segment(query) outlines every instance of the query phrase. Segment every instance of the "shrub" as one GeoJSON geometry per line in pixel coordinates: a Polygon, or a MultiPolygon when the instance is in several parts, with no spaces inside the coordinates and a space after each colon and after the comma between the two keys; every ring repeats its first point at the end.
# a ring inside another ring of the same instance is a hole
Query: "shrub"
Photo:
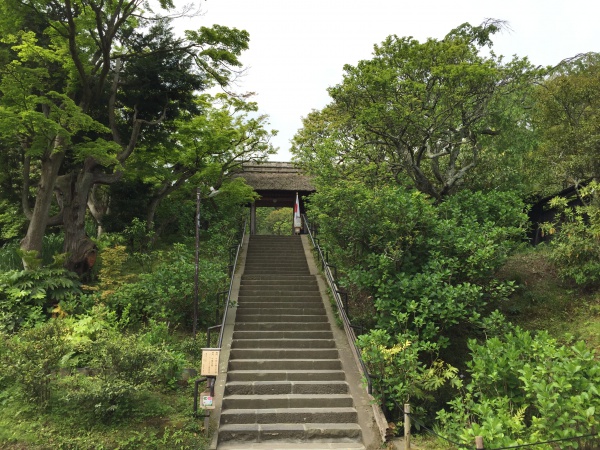
{"type": "Polygon", "coordinates": [[[50,405],[51,382],[59,370],[62,357],[68,352],[68,348],[63,325],[60,320],[52,320],[47,323],[40,324],[30,329],[23,330],[15,335],[0,335],[2,337],[0,357],[2,360],[0,366],[0,379],[12,380],[23,394],[26,400],[45,408],[50,405]]]}
{"type": "Polygon", "coordinates": [[[44,320],[49,314],[49,309],[52,305],[56,305],[65,300],[70,300],[74,297],[81,295],[80,284],[76,275],[61,267],[42,267],[29,270],[23,270],[4,272],[0,272],[0,330],[13,332],[24,326],[30,327],[44,320]]]}
{"type": "Polygon", "coordinates": [[[583,199],[589,203],[583,206],[569,207],[565,199],[561,198],[556,198],[551,201],[551,206],[557,208],[562,213],[560,222],[549,224],[544,224],[543,229],[546,233],[554,234],[551,244],[550,258],[556,264],[560,276],[566,280],[570,280],[583,287],[591,288],[600,286],[600,206],[593,200],[600,185],[594,182],[581,190],[580,194],[583,199]]]}
{"type": "MultiPolygon", "coordinates": [[[[123,280],[119,281],[116,276],[107,274],[112,273],[112,269],[101,272],[101,285],[107,287],[111,284],[115,287],[104,291],[103,297],[110,308],[116,311],[123,325],[138,327],[152,319],[185,326],[191,325],[191,315],[194,297],[194,278],[195,268],[193,251],[181,244],[176,244],[171,252],[158,252],[153,256],[158,262],[151,272],[138,275],[135,281],[127,283],[123,280]],[[107,277],[115,281],[107,283],[107,277]]],[[[202,258],[199,263],[200,316],[200,325],[213,325],[215,305],[212,300],[225,284],[227,274],[222,260],[217,263],[202,258]]],[[[119,253],[124,256],[124,249],[119,253]]]]}
{"type": "Polygon", "coordinates": [[[600,371],[593,351],[589,350],[582,341],[569,346],[560,345],[544,331],[534,335],[527,331],[516,328],[500,338],[494,337],[481,344],[471,340],[469,344],[472,358],[467,367],[472,380],[466,385],[464,393],[449,403],[449,410],[441,410],[438,415],[443,431],[455,439],[471,443],[476,435],[483,436],[487,444],[495,447],[508,446],[588,435],[597,425],[595,413],[600,407],[600,397],[597,387],[600,383],[600,371]]]}
{"type": "Polygon", "coordinates": [[[15,270],[19,270],[23,267],[21,259],[18,252],[19,248],[19,243],[16,241],[10,241],[3,244],[0,248],[0,272],[15,270]]]}
{"type": "Polygon", "coordinates": [[[466,191],[448,198],[443,204],[435,205],[423,194],[389,186],[370,188],[350,180],[325,191],[316,193],[310,201],[310,214],[319,223],[319,232],[336,265],[345,276],[341,283],[350,286],[357,286],[373,299],[378,312],[378,326],[393,335],[408,333],[425,341],[431,340],[443,343],[443,331],[452,326],[477,318],[489,301],[505,298],[513,289],[511,283],[501,283],[494,280],[494,274],[517,243],[524,238],[527,219],[522,202],[515,195],[500,192],[483,193],[466,191]]]}
{"type": "Polygon", "coordinates": [[[454,385],[459,385],[460,381],[457,377],[457,369],[438,359],[426,365],[422,358],[423,354],[437,351],[435,344],[412,340],[404,334],[393,339],[385,330],[373,330],[369,333],[358,337],[358,344],[361,349],[361,355],[371,375],[373,375],[374,395],[380,403],[393,410],[395,406],[401,406],[411,400],[433,400],[433,393],[449,381],[454,385]]]}
{"type": "Polygon", "coordinates": [[[98,422],[105,424],[115,423],[131,416],[141,398],[141,387],[123,379],[111,377],[94,377],[78,374],[70,376],[62,377],[56,381],[58,396],[57,394],[56,406],[59,410],[84,426],[91,426],[98,422]]]}

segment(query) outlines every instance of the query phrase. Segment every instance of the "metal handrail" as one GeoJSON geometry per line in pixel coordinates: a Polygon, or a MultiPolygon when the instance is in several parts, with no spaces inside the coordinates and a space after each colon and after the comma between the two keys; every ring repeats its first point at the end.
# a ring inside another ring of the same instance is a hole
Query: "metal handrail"
{"type": "MultiPolygon", "coordinates": [[[[223,338],[233,285],[235,272],[240,252],[244,241],[247,223],[247,218],[244,222],[240,241],[237,246],[235,257],[232,264],[232,252],[230,252],[230,257],[228,266],[230,279],[229,289],[216,294],[217,303],[216,305],[216,315],[219,311],[218,300],[221,295],[227,294],[223,314],[223,318],[220,324],[207,328],[206,345],[211,346],[211,331],[219,329],[219,336],[217,344],[217,349],[222,347],[223,338]]],[[[214,389],[216,378],[217,377],[210,376],[195,380],[193,413],[197,416],[199,388],[198,387],[200,383],[205,381],[207,382],[207,386],[211,391],[211,395],[214,395],[214,389]]],[[[205,426],[208,434],[208,419],[209,415],[205,415],[205,426]]],[[[236,247],[232,247],[232,251],[236,247]]]]}
{"type": "Polygon", "coordinates": [[[229,307],[233,285],[234,277],[237,266],[238,261],[240,252],[244,241],[246,230],[247,223],[247,219],[246,219],[243,226],[241,239],[237,246],[235,257],[231,266],[230,279],[230,283],[225,304],[219,337],[217,345],[218,348],[221,348],[223,340],[223,336],[229,307]]]}
{"type": "Polygon", "coordinates": [[[319,244],[319,239],[314,237],[314,231],[311,227],[305,214],[301,214],[304,222],[305,226],[314,248],[318,252],[320,260],[323,266],[323,271],[325,275],[331,291],[337,306],[339,315],[342,321],[348,340],[351,344],[351,348],[363,374],[367,382],[367,390],[368,394],[372,395],[372,376],[369,372],[361,356],[360,350],[356,344],[357,337],[355,331],[356,326],[352,325],[347,314],[347,309],[341,296],[341,292],[331,271],[331,267],[336,267],[329,264],[319,244]]]}

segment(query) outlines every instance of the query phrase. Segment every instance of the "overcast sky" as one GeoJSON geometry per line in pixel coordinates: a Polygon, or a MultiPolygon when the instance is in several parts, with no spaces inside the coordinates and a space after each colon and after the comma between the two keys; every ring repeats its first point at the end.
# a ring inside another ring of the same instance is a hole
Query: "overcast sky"
{"type": "MultiPolygon", "coordinates": [[[[341,82],[344,64],[355,64],[361,59],[370,59],[374,44],[382,42],[389,35],[412,36],[422,42],[429,37],[440,38],[465,21],[477,26],[488,17],[507,21],[511,30],[493,38],[496,54],[526,56],[536,65],[552,65],[567,57],[580,53],[600,50],[600,28],[598,24],[598,0],[432,0],[426,1],[378,0],[305,0],[301,1],[277,0],[203,0],[200,4],[204,15],[178,25],[190,30],[215,23],[249,31],[250,46],[241,59],[249,71],[235,89],[239,92],[257,92],[254,100],[258,102],[261,112],[269,115],[271,127],[280,131],[273,142],[280,152],[270,160],[290,161],[290,140],[301,125],[301,119],[314,109],[322,109],[329,101],[327,88],[341,82]]],[[[190,1],[175,0],[181,5],[190,1]]]]}

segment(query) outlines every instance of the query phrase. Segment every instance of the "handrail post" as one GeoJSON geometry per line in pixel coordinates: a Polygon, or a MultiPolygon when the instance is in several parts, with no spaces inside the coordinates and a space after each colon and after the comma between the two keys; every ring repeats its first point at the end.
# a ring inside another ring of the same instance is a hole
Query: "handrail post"
{"type": "Polygon", "coordinates": [[[217,329],[217,328],[220,329],[222,328],[222,325],[214,325],[216,326],[208,327],[207,330],[207,337],[206,346],[209,347],[211,346],[211,331],[217,329]]]}
{"type": "Polygon", "coordinates": [[[482,436],[476,436],[475,439],[476,449],[479,450],[484,450],[484,441],[482,436]]]}
{"type": "Polygon", "coordinates": [[[405,450],[410,450],[411,428],[410,416],[411,410],[410,404],[404,404],[404,446],[405,450]]]}

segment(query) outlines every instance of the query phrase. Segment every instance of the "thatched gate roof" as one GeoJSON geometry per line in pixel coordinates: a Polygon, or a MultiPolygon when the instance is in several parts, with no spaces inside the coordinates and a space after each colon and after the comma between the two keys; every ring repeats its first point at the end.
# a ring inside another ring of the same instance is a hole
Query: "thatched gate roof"
{"type": "Polygon", "coordinates": [[[248,163],[243,165],[243,169],[237,176],[243,177],[250,186],[257,190],[302,191],[314,191],[315,189],[309,176],[303,174],[301,170],[289,162],[265,162],[263,163],[248,163]]]}
{"type": "Polygon", "coordinates": [[[248,184],[262,197],[256,204],[258,206],[293,206],[296,192],[302,197],[314,192],[315,188],[310,177],[306,175],[292,163],[288,162],[264,162],[260,163],[248,163],[244,164],[242,170],[234,176],[244,178],[248,184]]]}

